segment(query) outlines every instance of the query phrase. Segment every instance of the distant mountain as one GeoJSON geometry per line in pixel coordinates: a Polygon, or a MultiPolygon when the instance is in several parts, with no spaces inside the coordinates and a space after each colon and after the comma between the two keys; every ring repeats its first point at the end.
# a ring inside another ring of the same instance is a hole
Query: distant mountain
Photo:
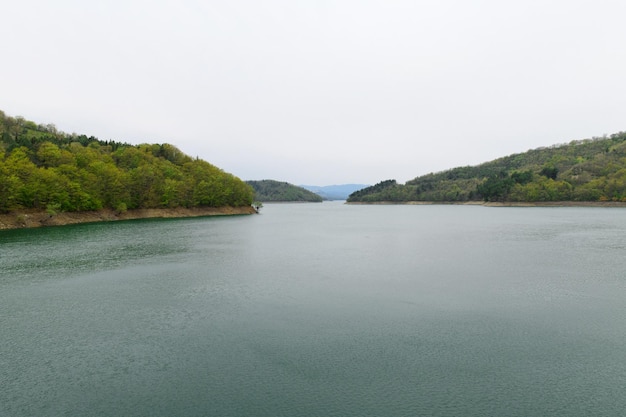
{"type": "Polygon", "coordinates": [[[313,192],[321,197],[326,200],[346,200],[350,194],[356,191],[360,190],[369,186],[365,184],[343,184],[339,185],[320,186],[310,185],[301,185],[301,187],[313,192]]]}
{"type": "Polygon", "coordinates": [[[256,194],[255,199],[262,202],[322,202],[322,197],[304,188],[285,182],[281,182],[273,180],[250,180],[245,182],[252,187],[256,194]]]}

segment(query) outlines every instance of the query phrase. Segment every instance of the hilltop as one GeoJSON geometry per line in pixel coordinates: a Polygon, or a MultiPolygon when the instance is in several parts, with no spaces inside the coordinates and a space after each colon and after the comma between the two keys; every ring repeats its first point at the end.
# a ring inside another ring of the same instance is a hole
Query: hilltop
{"type": "Polygon", "coordinates": [[[394,180],[384,180],[373,186],[351,193],[347,202],[464,202],[481,201],[495,203],[586,202],[626,202],[626,132],[620,132],[613,135],[573,141],[568,143],[539,148],[501,158],[475,166],[466,166],[420,176],[401,185],[394,180]]]}
{"type": "Polygon", "coordinates": [[[177,208],[182,216],[186,209],[197,212],[202,208],[241,208],[235,212],[248,212],[255,192],[245,182],[207,162],[187,155],[171,144],[150,144],[132,145],[121,142],[100,140],[92,136],[69,134],[58,131],[53,124],[37,124],[22,117],[10,117],[0,110],[0,214],[44,212],[53,217],[61,213],[111,210],[119,215],[131,210],[153,210],[166,209],[174,213],[177,208]]]}
{"type": "Polygon", "coordinates": [[[256,200],[264,202],[322,202],[322,197],[310,191],[298,186],[285,182],[281,182],[273,180],[250,180],[246,183],[253,188],[256,194],[256,200]]]}

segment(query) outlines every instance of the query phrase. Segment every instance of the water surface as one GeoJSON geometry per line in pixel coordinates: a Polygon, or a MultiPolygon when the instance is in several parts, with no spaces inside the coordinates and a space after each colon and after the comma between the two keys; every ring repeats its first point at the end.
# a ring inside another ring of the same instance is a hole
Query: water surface
{"type": "Polygon", "coordinates": [[[121,415],[172,416],[621,416],[626,408],[626,258],[626,211],[606,208],[496,208],[465,206],[352,206],[328,201],[321,204],[267,204],[257,216],[131,221],[0,232],[0,416],[117,416],[121,415]]]}

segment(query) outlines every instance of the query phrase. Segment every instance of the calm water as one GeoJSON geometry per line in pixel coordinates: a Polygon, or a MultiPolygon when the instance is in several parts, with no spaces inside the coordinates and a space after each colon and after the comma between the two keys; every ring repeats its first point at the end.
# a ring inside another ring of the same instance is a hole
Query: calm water
{"type": "Polygon", "coordinates": [[[260,216],[139,221],[0,232],[0,416],[624,416],[626,398],[626,210],[590,208],[494,208],[463,206],[349,206],[338,203],[265,205],[260,216]]]}

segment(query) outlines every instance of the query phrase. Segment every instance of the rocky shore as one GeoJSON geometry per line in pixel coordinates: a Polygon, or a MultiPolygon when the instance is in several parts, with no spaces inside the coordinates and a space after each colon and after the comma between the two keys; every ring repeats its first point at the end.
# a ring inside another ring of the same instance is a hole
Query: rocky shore
{"type": "Polygon", "coordinates": [[[55,226],[84,223],[153,218],[176,218],[210,216],[235,215],[252,214],[257,212],[250,206],[243,207],[222,207],[176,208],[147,209],[129,210],[122,212],[116,212],[112,210],[103,210],[83,212],[62,212],[53,214],[43,211],[32,210],[0,214],[0,230],[7,229],[34,228],[34,227],[55,226]]]}
{"type": "Polygon", "coordinates": [[[413,201],[407,202],[348,202],[345,204],[354,205],[478,205],[490,207],[617,207],[626,208],[626,202],[616,201],[565,201],[543,202],[489,202],[475,201],[453,202],[413,201]]]}

